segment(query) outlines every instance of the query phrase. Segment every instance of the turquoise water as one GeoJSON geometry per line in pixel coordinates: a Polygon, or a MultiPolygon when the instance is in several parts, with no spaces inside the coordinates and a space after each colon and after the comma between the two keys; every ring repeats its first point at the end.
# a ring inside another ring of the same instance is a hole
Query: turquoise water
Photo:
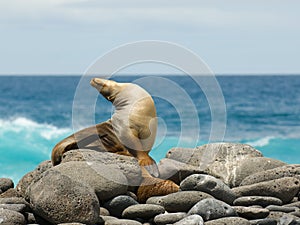
{"type": "MultiPolygon", "coordinates": [[[[0,77],[0,150],[1,154],[0,163],[0,177],[10,177],[16,182],[26,173],[35,168],[41,161],[50,159],[51,150],[57,142],[73,132],[72,121],[72,105],[75,91],[80,77],[9,77],[0,77]]],[[[300,76],[221,76],[217,77],[225,98],[227,118],[226,125],[226,133],[224,139],[215,141],[226,141],[248,143],[262,151],[265,156],[275,158],[290,163],[300,163],[300,76]]],[[[182,121],[176,107],[168,102],[168,98],[154,97],[157,109],[157,113],[160,118],[157,140],[151,154],[156,161],[161,160],[170,148],[178,146],[183,147],[192,147],[207,143],[210,132],[211,124],[210,108],[202,91],[189,77],[166,77],[176,83],[184,89],[194,102],[196,108],[201,129],[197,130],[197,120],[191,116],[188,121],[188,133],[180,134],[182,121]],[[196,140],[191,138],[197,132],[201,133],[200,138],[196,140]]],[[[97,102],[95,119],[98,123],[109,118],[112,112],[111,104],[99,96],[97,102]]],[[[140,78],[128,76],[122,76],[119,80],[133,82],[140,78]]],[[[163,93],[167,94],[171,91],[166,89],[163,93]]],[[[180,104],[184,106],[185,102],[181,100],[180,104]]],[[[186,107],[185,109],[188,113],[190,109],[186,107]]]]}

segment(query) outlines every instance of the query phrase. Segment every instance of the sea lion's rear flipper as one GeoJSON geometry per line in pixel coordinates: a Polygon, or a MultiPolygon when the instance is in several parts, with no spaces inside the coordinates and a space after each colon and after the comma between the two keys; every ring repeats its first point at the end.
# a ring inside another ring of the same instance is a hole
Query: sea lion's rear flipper
{"type": "Polygon", "coordinates": [[[77,149],[78,148],[77,143],[75,139],[74,134],[64,139],[55,145],[55,146],[52,151],[51,159],[52,163],[54,166],[59,164],[60,163],[62,159],[62,155],[66,152],[73,149],[77,149]]]}
{"type": "Polygon", "coordinates": [[[141,171],[143,172],[143,176],[152,177],[159,177],[159,171],[156,162],[149,156],[146,158],[140,159],[139,161],[139,165],[146,170],[141,171]]]}
{"type": "Polygon", "coordinates": [[[179,191],[179,186],[172,181],[168,180],[163,180],[158,178],[150,177],[145,177],[138,189],[137,192],[137,197],[139,202],[141,203],[145,203],[147,199],[153,196],[162,196],[179,191]]]}

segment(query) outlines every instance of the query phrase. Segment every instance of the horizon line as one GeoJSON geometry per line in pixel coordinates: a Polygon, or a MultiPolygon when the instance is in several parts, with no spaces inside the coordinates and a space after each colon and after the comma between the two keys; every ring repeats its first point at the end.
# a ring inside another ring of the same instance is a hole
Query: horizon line
{"type": "MultiPolygon", "coordinates": [[[[213,73],[213,75],[218,76],[299,76],[300,72],[298,73],[277,73],[279,72],[273,73],[268,73],[270,72],[266,73],[213,73]]],[[[3,76],[82,76],[85,74],[75,73],[25,73],[24,74],[18,73],[5,73],[1,74],[0,72],[0,77],[3,76]]],[[[173,73],[175,74],[166,73],[162,73],[160,74],[156,73],[150,74],[152,73],[142,73],[138,74],[130,73],[125,73],[123,74],[115,74],[113,75],[122,76],[151,76],[155,75],[164,76],[184,76],[187,74],[179,74],[173,73]]],[[[99,74],[88,74],[90,75],[85,75],[88,76],[99,76],[99,74]]],[[[201,76],[211,75],[212,74],[197,74],[201,76]]]]}

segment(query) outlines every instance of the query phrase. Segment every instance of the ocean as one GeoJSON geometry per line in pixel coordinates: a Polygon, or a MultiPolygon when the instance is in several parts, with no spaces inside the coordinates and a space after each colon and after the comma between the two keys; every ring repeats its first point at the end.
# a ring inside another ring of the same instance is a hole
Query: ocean
{"type": "MultiPolygon", "coordinates": [[[[156,105],[159,124],[156,144],[151,152],[152,157],[158,162],[171,147],[192,147],[214,141],[238,142],[250,144],[262,152],[264,156],[278,159],[288,163],[300,163],[300,76],[293,75],[289,76],[272,75],[264,76],[217,76],[216,78],[223,94],[225,110],[211,112],[221,106],[220,99],[208,99],[207,93],[189,76],[164,76],[155,78],[123,75],[114,78],[119,81],[138,83],[146,89],[150,88],[156,105]],[[226,127],[224,135],[209,141],[213,125],[221,131],[226,127]],[[225,124],[219,124],[215,117],[218,113],[226,116],[225,124]],[[214,110],[213,104],[217,106],[214,110]],[[159,90],[159,94],[154,93],[159,90]]],[[[42,161],[50,159],[51,151],[56,143],[80,127],[84,127],[84,123],[74,127],[77,119],[74,115],[73,108],[79,105],[74,105],[74,98],[81,76],[0,76],[0,177],[10,177],[17,183],[20,178],[28,172],[32,170],[42,161]]],[[[112,104],[99,95],[95,100],[92,108],[96,112],[90,111],[87,116],[93,115],[92,121],[98,123],[109,119],[113,111],[112,104]]],[[[85,108],[84,104],[79,107],[85,108]]]]}

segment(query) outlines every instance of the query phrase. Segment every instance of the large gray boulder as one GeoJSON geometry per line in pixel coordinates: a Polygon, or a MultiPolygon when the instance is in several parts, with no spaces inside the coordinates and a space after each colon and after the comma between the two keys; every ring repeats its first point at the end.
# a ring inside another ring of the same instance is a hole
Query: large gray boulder
{"type": "Polygon", "coordinates": [[[211,143],[193,149],[189,148],[173,148],[167,153],[166,157],[190,165],[198,167],[200,171],[204,171],[210,175],[220,179],[224,182],[230,186],[232,186],[231,179],[232,174],[236,169],[241,161],[247,158],[258,157],[262,157],[262,154],[257,150],[249,145],[236,143],[211,143]]]}
{"type": "Polygon", "coordinates": [[[127,191],[127,180],[123,173],[118,169],[115,166],[107,165],[95,161],[93,162],[74,162],[70,162],[64,163],[58,165],[51,169],[52,170],[60,172],[61,174],[69,177],[73,180],[83,184],[90,187],[94,190],[98,197],[100,201],[105,201],[114,197],[118,195],[125,194],[127,191]]]}
{"type": "Polygon", "coordinates": [[[243,160],[239,162],[239,164],[230,176],[229,181],[232,185],[234,187],[239,186],[243,180],[245,178],[249,176],[258,172],[262,172],[271,169],[279,167],[286,165],[287,164],[283,162],[275,159],[262,157],[255,157],[251,158],[248,158],[243,160]]]}
{"type": "Polygon", "coordinates": [[[120,155],[114,153],[106,152],[98,152],[93,150],[83,149],[73,150],[66,152],[63,156],[61,164],[66,163],[72,161],[80,161],[95,162],[104,165],[109,165],[114,168],[121,171],[126,177],[128,182],[128,185],[133,186],[139,186],[143,180],[142,175],[140,167],[136,158],[128,156],[120,155]]]}
{"type": "Polygon", "coordinates": [[[161,179],[167,179],[171,180],[177,184],[178,184],[187,177],[193,174],[197,174],[202,173],[204,172],[197,166],[190,165],[185,163],[174,160],[172,159],[164,158],[158,163],[158,167],[161,179]]]}
{"type": "Polygon", "coordinates": [[[294,177],[300,180],[300,164],[296,164],[294,165],[287,165],[279,167],[273,168],[275,169],[270,169],[258,172],[255,173],[250,175],[243,179],[243,180],[240,185],[242,186],[244,185],[248,185],[257,183],[261,182],[266,181],[277,179],[285,177],[294,177]]]}
{"type": "Polygon", "coordinates": [[[100,206],[97,197],[92,188],[76,181],[75,181],[68,176],[62,174],[56,170],[47,170],[39,180],[30,186],[27,190],[33,212],[48,221],[54,224],[76,222],[82,223],[90,225],[97,223],[99,219],[100,206]]]}

